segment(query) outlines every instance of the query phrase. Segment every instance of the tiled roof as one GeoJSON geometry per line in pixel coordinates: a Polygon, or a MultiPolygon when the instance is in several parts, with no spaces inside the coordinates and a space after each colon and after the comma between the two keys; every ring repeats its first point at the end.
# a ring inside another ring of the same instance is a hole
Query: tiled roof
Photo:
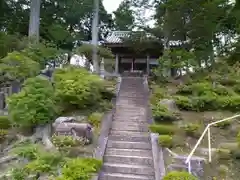
{"type": "MultiPolygon", "coordinates": [[[[115,44],[122,43],[122,38],[127,37],[129,37],[131,32],[129,31],[113,31],[106,37],[105,42],[106,43],[111,43],[115,44]]],[[[169,45],[172,46],[179,46],[185,43],[186,42],[183,42],[179,40],[177,41],[169,41],[169,45]]],[[[148,34],[149,36],[151,35],[149,34],[148,34]]]]}

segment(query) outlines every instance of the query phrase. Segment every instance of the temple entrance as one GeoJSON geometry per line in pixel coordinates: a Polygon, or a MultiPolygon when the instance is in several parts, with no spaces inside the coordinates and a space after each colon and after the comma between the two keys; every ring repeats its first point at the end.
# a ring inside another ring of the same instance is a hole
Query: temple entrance
{"type": "Polygon", "coordinates": [[[145,59],[142,60],[130,59],[121,58],[119,64],[119,69],[120,73],[122,73],[126,71],[141,71],[146,72],[147,68],[147,64],[145,59]]]}

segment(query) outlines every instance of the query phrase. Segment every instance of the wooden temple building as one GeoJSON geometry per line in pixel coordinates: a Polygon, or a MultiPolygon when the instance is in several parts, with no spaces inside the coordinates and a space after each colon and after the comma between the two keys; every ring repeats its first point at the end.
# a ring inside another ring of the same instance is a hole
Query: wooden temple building
{"type": "MultiPolygon", "coordinates": [[[[163,52],[163,47],[158,49],[160,50],[158,51],[154,50],[156,51],[147,50],[141,53],[135,53],[132,48],[127,45],[123,42],[123,38],[127,37],[129,36],[131,32],[129,31],[112,31],[105,39],[102,45],[110,49],[112,49],[111,50],[115,57],[115,72],[116,74],[120,74],[126,71],[142,71],[147,74],[149,74],[150,73],[152,68],[157,66],[159,57],[162,56],[163,52]]],[[[178,47],[182,45],[182,41],[170,41],[169,44],[170,48],[178,47]]]]}

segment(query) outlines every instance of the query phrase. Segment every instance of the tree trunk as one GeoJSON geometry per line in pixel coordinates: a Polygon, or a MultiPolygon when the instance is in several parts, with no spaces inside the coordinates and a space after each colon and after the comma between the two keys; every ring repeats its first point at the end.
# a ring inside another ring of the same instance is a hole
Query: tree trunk
{"type": "Polygon", "coordinates": [[[39,41],[39,32],[40,18],[40,14],[41,0],[31,0],[30,10],[30,14],[29,29],[29,37],[31,41],[32,39],[34,43],[40,42],[39,41]]]}

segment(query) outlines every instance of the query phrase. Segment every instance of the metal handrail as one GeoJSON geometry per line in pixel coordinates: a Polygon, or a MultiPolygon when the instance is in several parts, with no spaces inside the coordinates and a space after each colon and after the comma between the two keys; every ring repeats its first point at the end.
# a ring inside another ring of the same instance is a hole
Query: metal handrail
{"type": "Polygon", "coordinates": [[[198,140],[196,144],[188,156],[185,162],[187,165],[188,163],[188,172],[191,173],[191,159],[194,153],[201,142],[203,138],[207,131],[208,133],[208,153],[209,157],[208,159],[210,163],[212,161],[211,146],[211,139],[210,128],[211,126],[225,121],[232,120],[238,117],[240,117],[240,114],[236,115],[235,115],[231,117],[230,117],[217,121],[210,123],[207,125],[202,134],[198,140]]]}

